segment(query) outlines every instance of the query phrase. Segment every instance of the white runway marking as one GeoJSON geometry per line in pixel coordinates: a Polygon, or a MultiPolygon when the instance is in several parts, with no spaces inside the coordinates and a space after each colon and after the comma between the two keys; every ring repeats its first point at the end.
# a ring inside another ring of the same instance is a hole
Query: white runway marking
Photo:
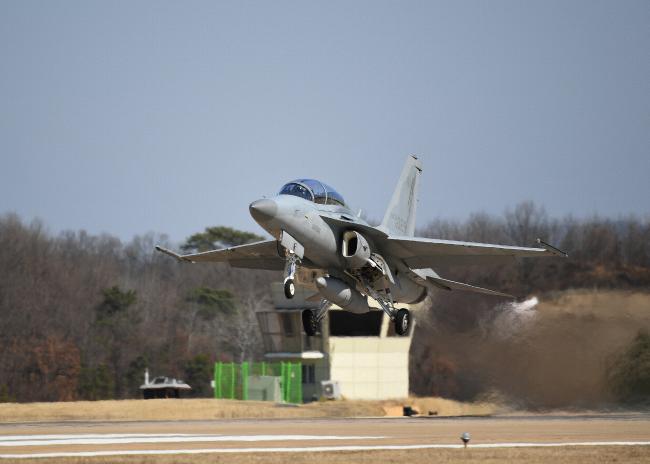
{"type": "Polygon", "coordinates": [[[340,436],[318,435],[222,435],[200,434],[94,434],[62,435],[10,435],[0,436],[0,447],[39,446],[64,445],[98,445],[144,443],[170,443],[193,442],[233,442],[284,441],[331,440],[344,440],[380,439],[386,437],[376,436],[340,436]]]}
{"type": "MultiPolygon", "coordinates": [[[[1,454],[0,458],[10,459],[31,458],[77,457],[85,457],[131,455],[157,455],[190,454],[223,453],[242,453],[313,452],[356,451],[381,450],[441,449],[459,449],[464,447],[458,444],[422,444],[418,445],[389,445],[337,446],[266,448],[221,448],[170,450],[128,450],[77,452],[44,453],[22,454],[1,454]]],[[[578,442],[556,443],[491,443],[470,445],[470,448],[509,448],[542,447],[591,446],[650,446],[650,441],[632,441],[626,442],[612,441],[610,442],[578,442]]]]}

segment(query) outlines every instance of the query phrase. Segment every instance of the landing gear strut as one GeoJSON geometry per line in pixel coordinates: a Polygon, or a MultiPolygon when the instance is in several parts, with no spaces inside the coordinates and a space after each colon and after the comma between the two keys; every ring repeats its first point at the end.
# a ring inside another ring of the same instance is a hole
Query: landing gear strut
{"type": "Polygon", "coordinates": [[[287,254],[286,273],[286,277],[284,281],[284,294],[287,299],[292,299],[295,295],[295,284],[294,280],[298,262],[301,260],[294,252],[288,250],[287,254]]]}
{"type": "Polygon", "coordinates": [[[411,326],[411,317],[410,312],[406,309],[398,309],[394,307],[394,303],[391,294],[389,286],[386,284],[383,296],[371,286],[362,280],[367,293],[379,303],[383,310],[393,322],[395,326],[395,331],[398,335],[403,336],[408,334],[411,326]]]}

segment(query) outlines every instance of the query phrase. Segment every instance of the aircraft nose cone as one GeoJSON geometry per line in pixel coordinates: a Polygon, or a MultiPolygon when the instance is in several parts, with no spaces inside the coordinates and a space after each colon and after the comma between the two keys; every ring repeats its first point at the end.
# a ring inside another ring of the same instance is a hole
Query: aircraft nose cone
{"type": "Polygon", "coordinates": [[[277,213],[278,209],[277,203],[270,199],[261,199],[254,202],[250,204],[249,209],[251,216],[258,222],[267,222],[275,217],[277,213]]]}

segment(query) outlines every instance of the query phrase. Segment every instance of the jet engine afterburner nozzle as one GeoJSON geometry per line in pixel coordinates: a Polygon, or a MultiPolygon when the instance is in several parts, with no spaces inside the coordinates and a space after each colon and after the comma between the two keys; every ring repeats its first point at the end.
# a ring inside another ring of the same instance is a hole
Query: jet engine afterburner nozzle
{"type": "Polygon", "coordinates": [[[278,209],[278,205],[274,200],[270,199],[261,199],[255,201],[249,205],[249,210],[252,217],[259,223],[265,223],[271,220],[276,216],[278,209]]]}
{"type": "Polygon", "coordinates": [[[351,287],[340,279],[329,277],[318,277],[315,282],[320,294],[327,300],[335,304],[345,310],[355,313],[367,313],[369,310],[367,299],[359,292],[351,287]]]}

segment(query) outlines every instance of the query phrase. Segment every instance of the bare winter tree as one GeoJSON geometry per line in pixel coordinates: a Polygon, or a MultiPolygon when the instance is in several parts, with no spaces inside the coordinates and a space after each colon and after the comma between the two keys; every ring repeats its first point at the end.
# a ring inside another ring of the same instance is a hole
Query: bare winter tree
{"type": "MultiPolygon", "coordinates": [[[[78,398],[132,397],[138,393],[130,387],[145,364],[153,373],[180,376],[201,356],[202,366],[219,358],[238,360],[257,359],[262,353],[261,336],[254,312],[271,307],[270,283],[282,279],[281,273],[234,269],[222,264],[188,265],[153,252],[153,243],[165,243],[166,237],[148,234],[124,243],[112,236],[68,231],[53,237],[41,222],[24,223],[14,214],[0,217],[0,388],[0,398],[14,398],[19,401],[48,400],[70,400],[78,398]],[[199,288],[230,292],[235,310],[208,315],[201,304],[197,303],[194,324],[188,324],[188,294],[199,288]],[[119,317],[107,322],[100,330],[97,326],[97,309],[105,299],[103,291],[115,287],[124,292],[131,290],[138,296],[119,317]]],[[[587,287],[624,288],[650,288],[650,218],[628,217],[614,220],[601,217],[549,219],[544,210],[530,202],[515,206],[502,217],[476,213],[464,221],[435,220],[423,229],[422,235],[440,238],[530,245],[537,236],[545,237],[570,252],[569,260],[537,260],[523,277],[517,265],[504,265],[488,271],[477,269],[459,269],[460,280],[525,295],[530,288],[540,291],[587,287]]],[[[445,372],[447,360],[440,356],[433,372],[445,372]]],[[[246,240],[249,235],[234,233],[230,234],[246,240]]]]}
{"type": "Polygon", "coordinates": [[[545,209],[536,205],[531,201],[525,201],[515,206],[514,210],[507,210],[505,214],[505,221],[507,237],[516,245],[525,246],[532,246],[535,242],[536,238],[541,237],[548,239],[548,218],[545,209]]]}

